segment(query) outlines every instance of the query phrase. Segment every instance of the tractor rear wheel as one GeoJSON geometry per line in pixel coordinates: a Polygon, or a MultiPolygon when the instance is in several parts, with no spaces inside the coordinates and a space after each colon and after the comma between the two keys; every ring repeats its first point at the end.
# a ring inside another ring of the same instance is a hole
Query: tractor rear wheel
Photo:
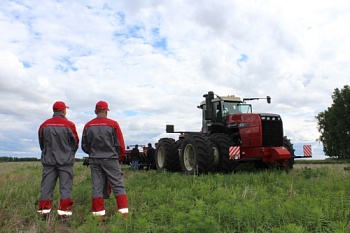
{"type": "Polygon", "coordinates": [[[210,139],[213,144],[214,148],[214,171],[225,173],[229,173],[233,171],[234,167],[234,163],[231,159],[230,161],[229,153],[230,141],[230,137],[227,135],[219,133],[214,133],[210,135],[210,139]]]}
{"type": "Polygon", "coordinates": [[[156,166],[158,171],[162,171],[164,170],[171,171],[176,172],[174,171],[179,171],[180,165],[178,153],[176,146],[175,140],[171,138],[163,138],[158,141],[156,149],[156,166]]]}
{"type": "Polygon", "coordinates": [[[207,135],[194,133],[195,134],[190,134],[186,136],[183,140],[181,149],[180,162],[183,173],[188,175],[206,173],[212,171],[214,159],[214,151],[212,143],[207,135]]]}

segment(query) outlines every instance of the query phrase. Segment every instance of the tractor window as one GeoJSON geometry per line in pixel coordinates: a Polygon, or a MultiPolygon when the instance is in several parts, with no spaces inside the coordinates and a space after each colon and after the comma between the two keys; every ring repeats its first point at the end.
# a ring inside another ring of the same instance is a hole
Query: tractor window
{"type": "Polygon", "coordinates": [[[250,104],[238,104],[237,108],[238,108],[240,113],[252,113],[252,108],[250,104]]]}
{"type": "Polygon", "coordinates": [[[215,114],[216,112],[216,119],[218,122],[222,122],[223,118],[223,113],[221,107],[221,103],[219,102],[215,103],[213,103],[214,108],[216,109],[215,114]]]}
{"type": "Polygon", "coordinates": [[[232,102],[225,102],[223,107],[224,115],[230,114],[245,113],[250,113],[252,112],[251,105],[249,104],[243,104],[232,102]]]}
{"type": "Polygon", "coordinates": [[[233,102],[225,102],[223,108],[224,115],[239,113],[240,113],[238,108],[237,107],[238,104],[233,102]]]}

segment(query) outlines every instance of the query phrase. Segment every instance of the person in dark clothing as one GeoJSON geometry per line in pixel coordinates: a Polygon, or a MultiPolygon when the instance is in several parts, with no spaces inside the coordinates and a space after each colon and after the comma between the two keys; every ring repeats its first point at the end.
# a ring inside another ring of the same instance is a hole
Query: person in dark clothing
{"type": "Polygon", "coordinates": [[[155,169],[155,149],[153,148],[151,143],[148,144],[147,155],[147,166],[146,170],[153,169],[155,169]]]}
{"type": "Polygon", "coordinates": [[[132,164],[131,166],[133,171],[135,171],[139,170],[140,153],[138,147],[137,143],[133,149],[132,148],[131,155],[132,164]]]}
{"type": "Polygon", "coordinates": [[[95,110],[96,117],[84,125],[82,137],[82,150],[89,155],[92,183],[92,211],[93,215],[101,216],[104,221],[106,213],[105,210],[103,190],[106,184],[106,177],[115,197],[118,211],[125,217],[129,213],[126,191],[122,175],[120,163],[124,158],[125,154],[125,147],[123,135],[118,122],[106,117],[109,110],[107,102],[103,101],[99,101],[96,105],[95,110]]]}
{"type": "Polygon", "coordinates": [[[57,212],[60,217],[66,217],[72,215],[72,209],[73,201],[72,196],[73,174],[73,166],[75,159],[75,155],[78,148],[79,142],[75,124],[66,118],[66,110],[68,107],[63,101],[58,101],[53,104],[53,117],[47,120],[40,125],[38,132],[39,143],[41,151],[41,162],[43,166],[42,174],[41,189],[38,212],[44,217],[47,217],[51,211],[52,199],[57,180],[59,180],[60,200],[57,212]]]}

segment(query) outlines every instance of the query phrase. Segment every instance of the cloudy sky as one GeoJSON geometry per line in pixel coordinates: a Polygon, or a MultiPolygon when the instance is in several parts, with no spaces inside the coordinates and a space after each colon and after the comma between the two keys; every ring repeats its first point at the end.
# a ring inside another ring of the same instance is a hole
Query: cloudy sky
{"type": "MultiPolygon", "coordinates": [[[[40,151],[37,138],[37,131],[40,124],[52,115],[52,104],[58,100],[65,101],[69,108],[67,117],[75,123],[80,137],[85,123],[94,117],[94,106],[98,100],[106,100],[110,106],[109,116],[119,122],[127,145],[154,143],[161,137],[178,137],[165,134],[165,124],[175,124],[175,130],[199,131],[201,127],[201,113],[197,106],[203,99],[202,95],[212,90],[219,95],[233,94],[242,97],[260,97],[271,96],[273,102],[269,105],[263,100],[252,102],[254,112],[279,113],[284,121],[284,133],[293,141],[297,154],[302,155],[302,144],[312,144],[314,158],[324,158],[322,147],[316,140],[319,136],[315,116],[332,104],[331,96],[335,88],[340,88],[349,83],[350,67],[350,1],[344,0],[327,1],[229,0],[222,1],[206,0],[195,1],[177,0],[130,0],[126,1],[74,0],[47,0],[43,1],[29,0],[5,0],[0,3],[0,156],[27,157],[40,157],[40,151]]],[[[85,154],[79,149],[77,156],[81,158],[85,154]]]]}

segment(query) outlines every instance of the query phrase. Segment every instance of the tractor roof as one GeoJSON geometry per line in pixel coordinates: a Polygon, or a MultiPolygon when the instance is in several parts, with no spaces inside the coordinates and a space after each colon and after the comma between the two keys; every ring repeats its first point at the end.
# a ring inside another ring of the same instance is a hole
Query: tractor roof
{"type": "MultiPolygon", "coordinates": [[[[221,100],[227,101],[230,102],[242,102],[241,98],[239,97],[237,97],[233,95],[230,95],[226,96],[220,96],[221,100]]],[[[213,102],[220,101],[220,99],[219,98],[215,98],[214,97],[213,102]]]]}
{"type": "MultiPolygon", "coordinates": [[[[219,97],[213,99],[212,102],[215,102],[222,101],[222,100],[226,102],[233,102],[242,103],[242,101],[240,97],[237,97],[233,95],[229,95],[227,96],[220,96],[220,98],[217,98],[219,97]]],[[[205,101],[202,101],[200,104],[200,105],[204,105],[205,103],[205,101]]]]}

